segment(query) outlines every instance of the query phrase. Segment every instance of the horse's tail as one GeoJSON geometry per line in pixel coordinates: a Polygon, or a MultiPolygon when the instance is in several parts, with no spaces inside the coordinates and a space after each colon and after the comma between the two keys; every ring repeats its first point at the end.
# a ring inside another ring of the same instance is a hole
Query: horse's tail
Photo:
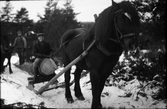
{"type": "Polygon", "coordinates": [[[67,55],[65,51],[66,51],[66,47],[69,41],[70,41],[74,38],[78,38],[76,37],[81,36],[79,35],[86,31],[86,29],[82,28],[76,28],[78,29],[73,29],[69,30],[65,33],[64,34],[61,39],[61,51],[62,55],[61,53],[63,59],[63,63],[67,63],[64,61],[68,60],[67,57],[67,55]]]}
{"type": "Polygon", "coordinates": [[[78,29],[73,29],[69,30],[65,33],[64,34],[61,39],[61,45],[66,45],[67,43],[68,42],[72,39],[78,36],[79,36],[79,34],[87,30],[83,28],[76,28],[78,29]]]}

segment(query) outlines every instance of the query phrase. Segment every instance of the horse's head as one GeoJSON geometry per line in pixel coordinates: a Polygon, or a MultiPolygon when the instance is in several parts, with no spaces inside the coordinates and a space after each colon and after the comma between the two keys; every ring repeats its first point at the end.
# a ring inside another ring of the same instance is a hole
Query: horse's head
{"type": "Polygon", "coordinates": [[[4,49],[8,49],[10,45],[9,44],[8,35],[3,35],[1,39],[2,43],[1,41],[1,45],[2,45],[4,49]]]}
{"type": "Polygon", "coordinates": [[[117,7],[115,8],[114,17],[114,24],[117,37],[117,39],[121,42],[125,49],[125,51],[130,50],[131,50],[137,47],[137,38],[139,31],[139,25],[140,23],[138,14],[134,7],[133,8],[130,2],[124,2],[126,1],[116,4],[118,3],[116,3],[112,1],[112,3],[113,7],[117,7]]]}
{"type": "Polygon", "coordinates": [[[4,51],[8,51],[12,49],[12,45],[9,40],[9,35],[7,33],[6,35],[2,35],[1,40],[1,49],[4,51]]]}
{"type": "Polygon", "coordinates": [[[95,15],[96,20],[94,29],[95,35],[95,39],[97,43],[99,42],[103,45],[108,44],[107,46],[108,50],[116,49],[120,49],[121,50],[118,46],[118,48],[113,48],[114,44],[117,43],[121,44],[124,48],[125,52],[129,51],[127,50],[131,50],[136,47],[137,47],[137,38],[139,31],[140,22],[138,13],[131,3],[127,1],[123,1],[119,3],[116,3],[112,0],[112,6],[111,6],[107,8],[99,14],[98,18],[97,19],[95,15]],[[114,42],[116,43],[113,43],[114,42]]]}

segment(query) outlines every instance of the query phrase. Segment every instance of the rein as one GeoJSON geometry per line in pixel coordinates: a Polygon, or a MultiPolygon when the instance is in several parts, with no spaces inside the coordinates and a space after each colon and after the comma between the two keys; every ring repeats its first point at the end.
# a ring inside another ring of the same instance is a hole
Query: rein
{"type": "Polygon", "coordinates": [[[50,55],[50,57],[54,56],[58,51],[60,51],[61,48],[66,44],[73,39],[77,38],[78,37],[86,31],[84,31],[74,37],[68,40],[61,44],[59,48],[54,52],[50,55]]]}

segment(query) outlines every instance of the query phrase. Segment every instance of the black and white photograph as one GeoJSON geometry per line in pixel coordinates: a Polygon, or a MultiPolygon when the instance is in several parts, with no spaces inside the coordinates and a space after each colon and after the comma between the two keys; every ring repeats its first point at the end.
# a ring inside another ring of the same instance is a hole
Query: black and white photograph
{"type": "Polygon", "coordinates": [[[1,47],[0,97],[1,104],[1,108],[50,108],[59,109],[63,108],[76,109],[94,109],[98,108],[109,109],[152,108],[158,109],[167,108],[166,63],[166,34],[165,30],[166,16],[166,0],[3,0],[0,1],[1,47]]]}

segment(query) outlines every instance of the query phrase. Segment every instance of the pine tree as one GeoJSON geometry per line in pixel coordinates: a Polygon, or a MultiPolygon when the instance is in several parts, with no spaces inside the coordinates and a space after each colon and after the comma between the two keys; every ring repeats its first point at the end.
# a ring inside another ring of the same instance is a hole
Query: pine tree
{"type": "Polygon", "coordinates": [[[28,32],[29,30],[28,29],[33,27],[33,20],[30,20],[28,16],[29,16],[28,12],[26,8],[22,7],[18,12],[17,10],[16,16],[14,20],[15,23],[19,24],[19,25],[18,29],[22,31],[24,33],[28,32]]]}
{"type": "Polygon", "coordinates": [[[6,1],[5,6],[6,7],[2,7],[2,9],[1,13],[2,13],[0,18],[1,20],[1,21],[5,22],[9,22],[13,20],[13,16],[15,14],[12,14],[12,12],[13,8],[11,3],[9,2],[11,1],[6,1]]]}
{"type": "Polygon", "coordinates": [[[44,17],[40,16],[40,22],[42,23],[44,31],[45,37],[45,39],[49,41],[54,48],[57,49],[59,47],[60,43],[60,39],[63,34],[68,30],[70,29],[77,28],[79,24],[75,18],[77,14],[78,13],[75,13],[71,4],[71,0],[66,0],[66,1],[63,8],[59,8],[58,5],[57,7],[58,1],[49,0],[46,5],[44,17]]]}
{"type": "Polygon", "coordinates": [[[166,4],[166,0],[136,0],[132,1],[132,2],[136,8],[140,15],[142,23],[141,31],[150,35],[151,39],[153,39],[157,42],[158,41],[164,40],[165,38],[165,18],[166,8],[165,10],[166,4]]]}

